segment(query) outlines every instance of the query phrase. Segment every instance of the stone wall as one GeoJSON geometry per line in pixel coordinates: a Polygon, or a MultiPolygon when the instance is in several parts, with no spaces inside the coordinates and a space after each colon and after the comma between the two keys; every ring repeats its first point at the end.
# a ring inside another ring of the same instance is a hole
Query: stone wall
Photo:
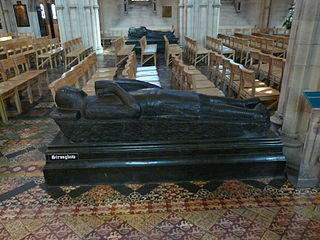
{"type": "Polygon", "coordinates": [[[13,7],[13,5],[17,3],[17,1],[15,0],[7,0],[5,1],[1,1],[0,12],[0,16],[3,29],[0,30],[0,32],[19,32],[17,33],[33,32],[35,33],[35,37],[40,37],[40,29],[37,15],[35,6],[36,6],[35,2],[37,1],[33,0],[21,0],[21,4],[26,4],[30,26],[31,27],[17,27],[17,25],[13,7]]]}
{"type": "Polygon", "coordinates": [[[101,22],[101,30],[105,31],[112,30],[122,30],[126,31],[130,27],[136,27],[145,26],[152,29],[165,29],[172,28],[173,25],[175,29],[178,29],[178,0],[157,0],[157,13],[153,12],[152,4],[143,6],[129,4],[129,9],[127,14],[124,13],[123,1],[115,0],[100,0],[101,14],[100,12],[101,22]],[[172,6],[172,18],[162,18],[162,6],[172,6]]]}
{"type": "MultiPolygon", "coordinates": [[[[252,28],[258,26],[259,22],[261,5],[262,0],[241,0],[241,9],[240,13],[236,13],[233,2],[231,1],[222,1],[220,16],[220,24],[219,28],[252,28]]],[[[270,14],[269,27],[281,27],[287,15],[290,5],[293,0],[272,0],[271,5],[271,10],[270,14]]]]}

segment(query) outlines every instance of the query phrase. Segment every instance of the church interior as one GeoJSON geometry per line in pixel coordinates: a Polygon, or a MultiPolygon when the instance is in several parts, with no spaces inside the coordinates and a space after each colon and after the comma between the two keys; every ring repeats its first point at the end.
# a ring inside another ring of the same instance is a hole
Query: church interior
{"type": "Polygon", "coordinates": [[[197,240],[320,240],[320,0],[20,0],[0,0],[0,239],[7,240],[65,239],[156,240],[197,240]]]}

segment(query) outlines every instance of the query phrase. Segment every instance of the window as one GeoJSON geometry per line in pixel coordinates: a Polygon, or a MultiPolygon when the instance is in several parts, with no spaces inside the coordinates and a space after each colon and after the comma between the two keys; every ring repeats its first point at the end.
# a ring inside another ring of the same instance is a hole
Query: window
{"type": "Polygon", "coordinates": [[[57,15],[56,8],[55,4],[51,4],[52,17],[55,21],[57,19],[57,15]]]}
{"type": "Polygon", "coordinates": [[[45,9],[43,4],[40,4],[40,8],[41,14],[42,19],[46,19],[45,9]]]}

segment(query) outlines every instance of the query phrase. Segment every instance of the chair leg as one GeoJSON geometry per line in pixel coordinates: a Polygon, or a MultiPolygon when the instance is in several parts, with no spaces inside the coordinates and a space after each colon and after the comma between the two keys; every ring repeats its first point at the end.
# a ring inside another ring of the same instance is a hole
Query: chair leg
{"type": "Polygon", "coordinates": [[[30,105],[31,104],[33,103],[33,99],[32,90],[31,86],[28,86],[27,89],[27,93],[30,105]]]}
{"type": "Polygon", "coordinates": [[[8,122],[8,118],[6,112],[6,107],[4,102],[2,98],[0,96],[0,113],[3,123],[7,123],[8,122]]]}
{"type": "Polygon", "coordinates": [[[42,96],[42,90],[41,81],[39,77],[38,76],[37,86],[40,99],[42,96]]]}
{"type": "Polygon", "coordinates": [[[23,112],[22,111],[21,103],[18,91],[17,90],[14,96],[14,99],[17,110],[17,111],[19,114],[23,112]]]}

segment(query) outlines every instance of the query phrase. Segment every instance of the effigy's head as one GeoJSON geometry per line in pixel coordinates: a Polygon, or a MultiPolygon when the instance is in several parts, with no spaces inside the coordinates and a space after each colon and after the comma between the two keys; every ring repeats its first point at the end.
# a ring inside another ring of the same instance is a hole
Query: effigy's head
{"type": "Polygon", "coordinates": [[[82,110],[84,102],[84,99],[88,96],[85,92],[80,89],[66,86],[59,89],[58,90],[55,97],[55,101],[58,107],[60,108],[67,109],[82,110]]]}

